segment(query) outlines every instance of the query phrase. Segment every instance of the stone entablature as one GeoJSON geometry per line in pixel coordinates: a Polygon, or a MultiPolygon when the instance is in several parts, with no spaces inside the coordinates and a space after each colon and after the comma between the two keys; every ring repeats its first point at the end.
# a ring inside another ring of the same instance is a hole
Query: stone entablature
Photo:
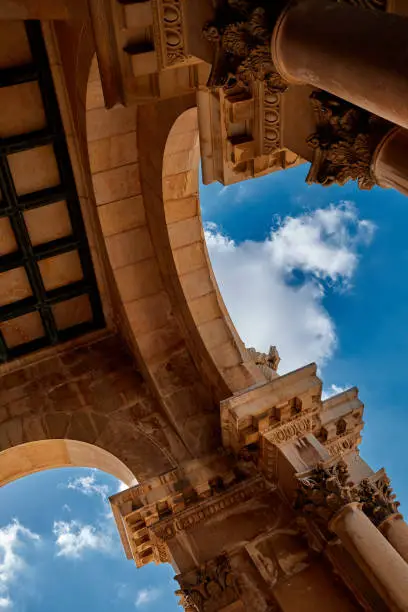
{"type": "Polygon", "coordinates": [[[316,375],[316,365],[312,364],[288,374],[278,377],[265,385],[234,396],[221,403],[221,420],[224,446],[238,452],[245,446],[259,443],[261,433],[265,434],[273,428],[289,421],[301,414],[303,415],[316,412],[319,407],[322,385],[320,380],[316,375]]]}
{"type": "Polygon", "coordinates": [[[363,405],[359,399],[357,389],[353,388],[321,402],[321,381],[316,375],[316,367],[311,365],[284,376],[275,376],[269,383],[237,395],[221,403],[221,413],[223,441],[226,448],[230,448],[245,460],[255,462],[270,482],[277,482],[279,478],[279,461],[282,453],[293,466],[294,472],[305,470],[309,462],[327,461],[330,457],[337,458],[353,451],[358,451],[358,446],[361,440],[363,405]]]}
{"type": "Polygon", "coordinates": [[[243,470],[230,457],[221,455],[208,462],[191,462],[185,470],[175,470],[110,497],[113,512],[128,558],[133,558],[138,568],[152,561],[156,563],[172,561],[166,542],[180,532],[187,531],[201,523],[214,518],[218,513],[250,500],[271,488],[259,473],[252,476],[248,468],[243,470]]]}

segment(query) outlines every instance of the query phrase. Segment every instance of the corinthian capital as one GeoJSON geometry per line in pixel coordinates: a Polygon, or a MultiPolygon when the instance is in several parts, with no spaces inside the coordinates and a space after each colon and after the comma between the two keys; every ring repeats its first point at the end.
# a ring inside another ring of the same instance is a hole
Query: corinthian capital
{"type": "Polygon", "coordinates": [[[237,85],[245,87],[255,80],[265,81],[269,91],[278,93],[286,90],[287,84],[276,71],[271,58],[270,43],[273,28],[278,15],[285,2],[269,2],[265,0],[225,0],[219,3],[214,20],[206,24],[203,31],[204,35],[214,46],[214,60],[208,86],[213,87],[231,87],[237,85]]]}
{"type": "Polygon", "coordinates": [[[350,502],[359,501],[359,494],[354,485],[350,480],[348,468],[344,461],[340,461],[331,466],[321,464],[306,474],[299,476],[299,483],[298,496],[295,504],[295,508],[311,515],[312,518],[320,519],[327,523],[334,515],[338,511],[350,502]]]}
{"type": "Polygon", "coordinates": [[[358,491],[363,510],[370,520],[377,526],[389,517],[398,513],[399,502],[396,501],[396,497],[390,484],[390,480],[386,474],[382,472],[379,478],[375,480],[371,479],[365,479],[359,484],[358,491]]]}
{"type": "Polygon", "coordinates": [[[308,143],[314,152],[312,165],[306,180],[309,183],[319,183],[324,186],[329,186],[333,184],[343,185],[349,180],[356,180],[360,189],[370,189],[376,184],[375,179],[371,172],[371,164],[375,148],[388,128],[387,122],[368,112],[357,107],[326,92],[318,90],[312,93],[311,99],[316,119],[316,131],[308,139],[308,143]]]}

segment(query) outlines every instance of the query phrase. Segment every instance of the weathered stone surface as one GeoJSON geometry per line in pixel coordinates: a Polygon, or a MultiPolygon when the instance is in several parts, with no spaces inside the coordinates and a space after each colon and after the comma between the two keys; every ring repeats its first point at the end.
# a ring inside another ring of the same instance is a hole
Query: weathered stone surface
{"type": "MultiPolygon", "coordinates": [[[[70,439],[95,444],[115,455],[139,478],[168,470],[176,460],[172,458],[168,437],[171,429],[165,418],[153,416],[161,409],[152,396],[141,374],[136,368],[119,339],[112,335],[84,347],[80,347],[60,353],[23,369],[0,376],[0,445],[3,450],[22,443],[48,439],[70,439]]],[[[173,443],[173,449],[182,448],[173,443]]]]}

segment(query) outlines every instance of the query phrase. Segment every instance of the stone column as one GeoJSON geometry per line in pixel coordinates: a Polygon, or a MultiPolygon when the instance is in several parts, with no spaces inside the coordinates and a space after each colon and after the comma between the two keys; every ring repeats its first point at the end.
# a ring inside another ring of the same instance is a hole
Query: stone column
{"type": "Polygon", "coordinates": [[[375,10],[368,10],[342,2],[338,3],[328,0],[309,0],[290,5],[282,14],[275,27],[272,38],[272,57],[275,67],[283,79],[290,83],[310,84],[350,102],[398,125],[408,128],[408,75],[407,71],[408,55],[407,41],[408,35],[408,18],[375,10]]]}
{"type": "Polygon", "coordinates": [[[372,166],[372,174],[377,184],[383,187],[391,187],[408,196],[408,130],[402,128],[396,127],[387,134],[382,140],[375,151],[372,166]]]}
{"type": "Polygon", "coordinates": [[[338,536],[345,547],[357,562],[367,577],[392,611],[408,612],[408,565],[361,510],[359,502],[351,502],[336,513],[329,523],[329,528],[338,536]]]}
{"type": "Polygon", "coordinates": [[[378,527],[381,533],[383,534],[393,547],[408,564],[408,525],[404,520],[402,515],[398,513],[395,513],[383,521],[378,527]]]}

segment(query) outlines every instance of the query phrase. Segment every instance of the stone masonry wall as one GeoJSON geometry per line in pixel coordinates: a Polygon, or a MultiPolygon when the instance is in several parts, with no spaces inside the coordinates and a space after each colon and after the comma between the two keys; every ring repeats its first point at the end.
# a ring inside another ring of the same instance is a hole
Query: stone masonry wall
{"type": "Polygon", "coordinates": [[[160,411],[159,405],[152,396],[142,376],[135,368],[117,337],[110,336],[91,344],[56,354],[18,370],[7,373],[0,377],[0,451],[20,444],[44,439],[67,439],[85,442],[101,447],[121,460],[139,480],[155,476],[173,468],[184,456],[183,446],[160,411]]]}

